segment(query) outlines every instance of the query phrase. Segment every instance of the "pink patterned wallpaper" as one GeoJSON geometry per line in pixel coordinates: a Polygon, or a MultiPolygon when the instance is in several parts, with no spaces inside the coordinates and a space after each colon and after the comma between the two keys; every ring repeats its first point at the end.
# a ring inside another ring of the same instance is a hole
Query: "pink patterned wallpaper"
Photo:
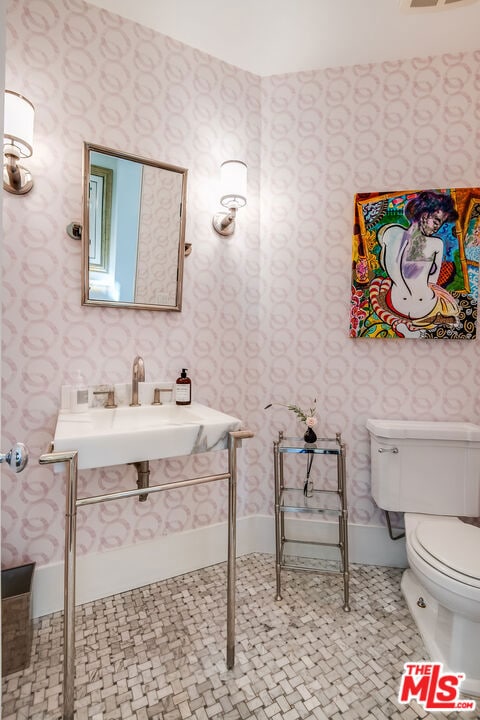
{"type": "Polygon", "coordinates": [[[342,429],[348,448],[347,468],[350,510],[354,522],[368,524],[383,521],[370,495],[369,443],[364,421],[369,417],[480,421],[479,341],[437,342],[425,340],[366,340],[347,338],[348,295],[350,291],[351,237],[354,192],[404,188],[477,186],[480,170],[480,51],[470,54],[418,59],[273,77],[262,82],[262,217],[260,259],[262,271],[262,335],[266,349],[262,357],[275,398],[302,398],[306,405],[314,394],[318,398],[323,425],[329,432],[342,429]]]}
{"type": "MultiPolygon", "coordinates": [[[[326,70],[261,79],[140,26],[76,0],[8,0],[6,86],[25,94],[36,105],[35,154],[29,161],[36,182],[33,192],[23,198],[4,196],[3,327],[3,447],[18,438],[29,445],[32,461],[21,476],[2,473],[3,563],[8,566],[32,559],[43,565],[61,559],[63,539],[63,477],[37,464],[53,434],[61,387],[79,368],[92,382],[129,382],[134,355],[143,355],[149,380],[175,380],[181,367],[188,367],[195,399],[241,417],[256,434],[241,451],[240,514],[273,513],[271,445],[278,428],[299,431],[291,412],[262,409],[269,401],[292,402],[307,406],[317,397],[321,432],[341,430],[348,447],[347,472],[351,521],[366,524],[382,522],[369,491],[369,444],[364,422],[369,415],[479,421],[478,342],[354,340],[348,337],[352,206],[354,192],[387,189],[474,185],[480,174],[480,53],[326,70]],[[81,307],[80,302],[80,246],[65,235],[66,224],[80,217],[82,144],[84,140],[189,168],[186,239],[194,245],[186,264],[182,314],[81,307]],[[211,216],[217,208],[218,165],[229,156],[244,159],[249,166],[249,203],[239,214],[235,236],[224,240],[211,229],[211,216]]],[[[78,520],[78,552],[94,552],[222,521],[226,511],[226,490],[218,484],[162,494],[144,503],[110,503],[83,509],[78,520]]],[[[207,473],[225,463],[221,454],[153,463],[154,479],[207,473]]],[[[134,469],[120,466],[80,474],[82,494],[134,486],[134,469]]]]}
{"type": "MultiPolygon", "coordinates": [[[[7,85],[30,97],[36,108],[34,155],[29,161],[36,182],[33,191],[25,197],[4,197],[5,234],[3,289],[3,427],[6,445],[18,437],[29,445],[31,460],[22,476],[3,471],[3,564],[9,566],[30,558],[42,565],[63,558],[63,478],[37,463],[53,435],[61,388],[79,368],[92,384],[100,382],[130,382],[134,355],[144,357],[147,380],[175,381],[182,367],[189,367],[194,399],[245,419],[249,426],[246,341],[258,341],[258,200],[260,149],[260,79],[79,0],[16,0],[7,4],[7,85]],[[189,168],[186,239],[195,247],[186,262],[182,313],[169,313],[80,306],[80,244],[66,236],[66,224],[81,216],[82,143],[86,141],[189,168]],[[218,208],[218,180],[221,161],[230,156],[244,157],[250,168],[251,199],[234,238],[225,241],[211,229],[211,217],[218,208]]],[[[227,491],[219,483],[156,496],[145,503],[112,503],[83,510],[78,521],[78,553],[94,552],[225,520],[227,491]]],[[[152,480],[208,474],[211,467],[226,466],[225,452],[191,459],[153,464],[152,480]]],[[[120,466],[81,474],[80,483],[82,493],[135,486],[135,468],[120,466]]],[[[239,509],[243,514],[269,507],[270,493],[257,466],[240,485],[239,509]]],[[[243,475],[252,450],[246,446],[239,456],[243,475]]]]}

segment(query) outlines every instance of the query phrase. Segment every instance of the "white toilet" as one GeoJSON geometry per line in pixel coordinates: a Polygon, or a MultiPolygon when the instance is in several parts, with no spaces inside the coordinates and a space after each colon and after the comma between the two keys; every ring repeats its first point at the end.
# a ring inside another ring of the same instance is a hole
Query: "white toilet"
{"type": "Polygon", "coordinates": [[[402,576],[401,588],[432,661],[442,662],[445,670],[466,674],[461,686],[462,693],[480,697],[480,528],[460,520],[458,516],[480,517],[480,426],[469,423],[378,420],[369,418],[367,425],[371,441],[371,491],[376,504],[383,510],[405,512],[406,549],[409,567],[402,576]]]}

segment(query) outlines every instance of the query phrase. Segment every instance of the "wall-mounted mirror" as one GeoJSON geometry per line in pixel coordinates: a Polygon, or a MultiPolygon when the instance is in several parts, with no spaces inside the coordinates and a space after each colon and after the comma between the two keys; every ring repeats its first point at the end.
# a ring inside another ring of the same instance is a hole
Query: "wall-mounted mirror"
{"type": "Polygon", "coordinates": [[[160,163],[84,142],[84,167],[82,253],[83,277],[82,304],[102,306],[160,310],[180,311],[182,302],[183,262],[185,254],[185,226],[187,169],[160,163]]]}

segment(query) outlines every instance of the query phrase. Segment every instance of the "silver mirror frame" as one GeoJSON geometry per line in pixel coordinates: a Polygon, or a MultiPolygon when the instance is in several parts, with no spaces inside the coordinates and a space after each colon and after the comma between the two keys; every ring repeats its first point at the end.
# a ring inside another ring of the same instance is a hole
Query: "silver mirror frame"
{"type": "MultiPolygon", "coordinates": [[[[158,162],[84,141],[83,164],[83,184],[81,240],[82,244],[82,305],[102,307],[127,308],[143,310],[176,311],[181,311],[182,305],[184,257],[190,253],[191,243],[185,244],[186,198],[188,170],[182,167],[158,162]],[[89,272],[89,204],[90,152],[96,152],[127,160],[149,166],[182,174],[178,251],[176,289],[176,305],[149,304],[121,301],[90,299],[89,294],[90,283],[89,272]]],[[[78,227],[76,223],[73,231],[78,227]]]]}

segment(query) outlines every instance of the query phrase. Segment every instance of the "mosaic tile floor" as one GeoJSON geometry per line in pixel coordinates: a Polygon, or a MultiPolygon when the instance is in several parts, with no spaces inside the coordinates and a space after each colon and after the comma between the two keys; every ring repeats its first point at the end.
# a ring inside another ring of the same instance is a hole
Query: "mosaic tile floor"
{"type": "MultiPolygon", "coordinates": [[[[400,720],[458,718],[479,720],[478,712],[428,713],[415,703],[401,705],[396,699],[404,662],[425,659],[423,646],[399,590],[400,569],[359,566],[351,567],[351,613],[342,611],[342,581],[340,577],[293,572],[283,573],[282,602],[274,601],[274,561],[270,555],[250,555],[237,560],[237,636],[235,669],[228,671],[225,665],[225,564],[218,565],[88,604],[77,609],[76,720],[286,720],[308,719],[317,720],[400,720]]],[[[3,678],[3,720],[58,720],[61,716],[61,669],[62,613],[56,613],[35,621],[32,662],[26,670],[3,678]]]]}

